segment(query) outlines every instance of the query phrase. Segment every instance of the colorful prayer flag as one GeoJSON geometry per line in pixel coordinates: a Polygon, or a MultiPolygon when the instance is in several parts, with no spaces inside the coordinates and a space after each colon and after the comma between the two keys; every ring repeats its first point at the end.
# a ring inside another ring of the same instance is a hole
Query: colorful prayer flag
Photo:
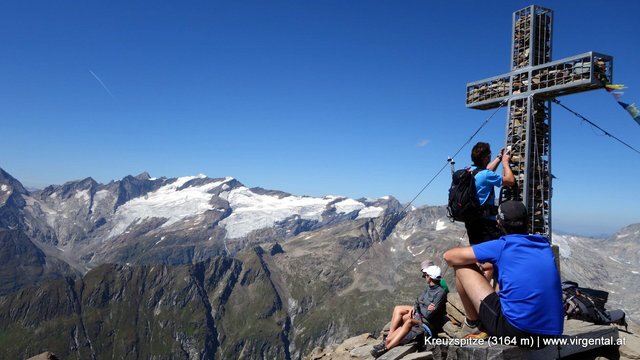
{"type": "Polygon", "coordinates": [[[639,111],[635,105],[636,104],[629,104],[619,101],[618,102],[631,116],[640,126],[640,109],[639,111]]]}
{"type": "Polygon", "coordinates": [[[624,89],[626,87],[622,84],[607,84],[606,86],[605,84],[605,89],[608,91],[624,89]]]}
{"type": "Polygon", "coordinates": [[[626,88],[621,84],[616,85],[612,84],[606,84],[605,87],[606,91],[611,93],[615,99],[631,116],[640,126],[640,110],[636,107],[634,103],[630,104],[619,101],[624,93],[625,92],[617,91],[612,91],[615,89],[621,89],[626,88]]]}
{"type": "Polygon", "coordinates": [[[640,125],[640,111],[636,108],[635,104],[630,104],[626,109],[627,111],[638,124],[640,125]]]}

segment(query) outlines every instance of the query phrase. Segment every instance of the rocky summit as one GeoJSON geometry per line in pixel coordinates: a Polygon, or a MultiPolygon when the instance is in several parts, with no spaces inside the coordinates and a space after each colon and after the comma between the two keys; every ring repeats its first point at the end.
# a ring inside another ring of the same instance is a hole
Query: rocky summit
{"type": "MultiPolygon", "coordinates": [[[[466,243],[462,224],[448,222],[444,206],[406,208],[391,196],[377,199],[351,199],[340,196],[310,197],[259,188],[248,188],[234,178],[209,178],[203,175],[177,178],[153,178],[145,173],[102,185],[89,178],[30,192],[8,173],[0,171],[0,358],[27,358],[50,351],[60,358],[100,359],[104,358],[157,359],[263,358],[300,359],[315,348],[338,344],[355,335],[379,331],[388,320],[393,304],[412,303],[423,286],[418,263],[427,258],[438,260],[446,249],[466,243]]],[[[640,225],[636,224],[621,230],[610,239],[595,239],[566,235],[554,235],[554,242],[559,245],[563,278],[610,292],[608,308],[624,308],[632,322],[640,317],[640,307],[634,288],[639,276],[640,225]]],[[[452,272],[444,269],[444,277],[452,285],[452,272]]]]}

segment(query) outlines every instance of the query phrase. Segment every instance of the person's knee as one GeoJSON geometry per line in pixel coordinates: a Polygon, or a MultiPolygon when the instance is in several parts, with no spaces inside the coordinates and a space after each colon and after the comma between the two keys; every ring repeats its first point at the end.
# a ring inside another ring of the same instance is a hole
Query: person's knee
{"type": "Polygon", "coordinates": [[[396,313],[400,315],[403,315],[410,312],[412,307],[407,305],[396,305],[394,309],[394,313],[396,313]]]}
{"type": "Polygon", "coordinates": [[[474,264],[458,265],[454,265],[453,267],[454,271],[460,271],[464,269],[469,269],[473,270],[477,272],[480,272],[480,269],[476,263],[472,263],[474,264]]]}
{"type": "Polygon", "coordinates": [[[410,329],[412,329],[410,328],[414,325],[414,321],[413,323],[412,319],[407,320],[409,321],[404,322],[402,326],[405,330],[410,329]]]}
{"type": "Polygon", "coordinates": [[[457,278],[462,278],[471,276],[475,276],[476,275],[472,275],[472,272],[482,275],[483,275],[483,271],[481,271],[478,265],[479,264],[470,264],[466,265],[462,265],[456,266],[453,267],[456,279],[457,278]]]}

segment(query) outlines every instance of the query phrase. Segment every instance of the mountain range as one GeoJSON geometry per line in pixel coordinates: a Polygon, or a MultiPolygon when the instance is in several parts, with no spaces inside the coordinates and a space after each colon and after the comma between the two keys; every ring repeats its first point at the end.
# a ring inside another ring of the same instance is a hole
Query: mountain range
{"type": "MultiPolygon", "coordinates": [[[[0,358],[25,358],[49,350],[64,358],[97,359],[118,357],[159,359],[260,358],[301,358],[315,347],[335,343],[356,334],[378,331],[388,320],[393,304],[412,302],[423,285],[418,264],[427,257],[438,260],[446,249],[466,243],[464,225],[448,222],[444,206],[406,207],[391,196],[374,199],[352,199],[340,196],[310,197],[245,186],[234,178],[209,178],[203,175],[174,178],[152,178],[147,172],[102,185],[90,178],[31,191],[0,168],[0,358]]],[[[640,224],[627,226],[606,240],[567,235],[553,235],[553,242],[559,246],[562,278],[610,292],[609,308],[623,308],[633,321],[640,317],[640,305],[634,285],[640,275],[640,224]]],[[[444,268],[446,281],[453,283],[452,272],[444,268]]]]}

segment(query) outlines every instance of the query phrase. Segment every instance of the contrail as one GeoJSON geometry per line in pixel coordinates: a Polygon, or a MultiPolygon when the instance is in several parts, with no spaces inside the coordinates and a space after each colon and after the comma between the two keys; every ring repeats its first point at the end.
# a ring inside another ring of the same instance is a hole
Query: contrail
{"type": "Polygon", "coordinates": [[[101,85],[111,97],[115,100],[116,100],[114,96],[108,88],[100,78],[91,70],[88,71],[92,74],[92,75],[101,85]]]}

